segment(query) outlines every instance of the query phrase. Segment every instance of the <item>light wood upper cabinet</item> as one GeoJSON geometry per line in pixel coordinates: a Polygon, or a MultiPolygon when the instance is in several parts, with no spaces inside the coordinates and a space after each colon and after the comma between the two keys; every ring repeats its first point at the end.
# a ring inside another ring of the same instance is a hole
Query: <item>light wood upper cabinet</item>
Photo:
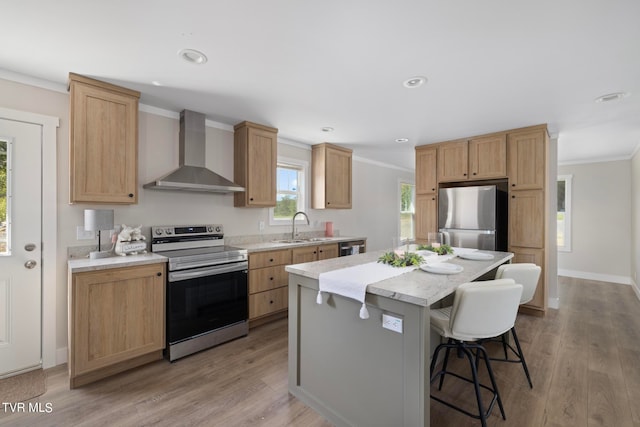
{"type": "Polygon", "coordinates": [[[438,185],[437,180],[437,148],[432,148],[422,146],[424,147],[416,147],[416,167],[415,171],[416,177],[415,186],[416,194],[432,194],[437,192],[438,185]]]}
{"type": "Polygon", "coordinates": [[[234,207],[270,207],[276,205],[276,181],[277,159],[277,129],[245,121],[234,126],[234,181],[245,188],[246,192],[238,192],[234,194],[234,207]]]}
{"type": "Polygon", "coordinates": [[[73,388],[162,357],[162,350],[165,346],[165,263],[154,264],[79,273],[75,273],[70,277],[69,296],[69,363],[70,385],[73,388]]]}
{"type": "Polygon", "coordinates": [[[535,129],[531,129],[509,133],[507,137],[508,169],[510,188],[515,190],[544,189],[545,183],[545,176],[546,170],[545,165],[547,138],[546,126],[535,129]]]}
{"type": "Polygon", "coordinates": [[[133,204],[137,203],[138,108],[139,92],[120,87],[72,73],[69,73],[70,104],[70,203],[92,203],[133,204]]]}
{"type": "Polygon", "coordinates": [[[466,140],[457,140],[438,144],[437,149],[437,166],[438,182],[460,181],[468,179],[468,149],[466,140]]]}
{"type": "Polygon", "coordinates": [[[352,150],[326,143],[312,146],[312,209],[351,209],[352,205],[352,150]]]}
{"type": "Polygon", "coordinates": [[[437,144],[438,172],[438,182],[447,182],[503,178],[507,176],[506,134],[500,133],[462,140],[446,142],[437,144]]]}
{"type": "Polygon", "coordinates": [[[498,134],[470,139],[468,143],[469,179],[479,179],[504,178],[507,174],[506,134],[498,134]]]}

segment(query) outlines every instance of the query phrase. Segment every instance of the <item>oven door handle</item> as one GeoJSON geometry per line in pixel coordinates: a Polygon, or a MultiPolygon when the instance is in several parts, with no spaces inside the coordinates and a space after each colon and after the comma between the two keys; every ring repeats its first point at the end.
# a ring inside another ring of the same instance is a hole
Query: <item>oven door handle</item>
{"type": "Polygon", "coordinates": [[[233,263],[229,265],[198,269],[194,271],[183,271],[171,272],[169,275],[169,282],[181,281],[196,278],[210,276],[232,272],[240,271],[248,269],[248,262],[242,262],[238,263],[233,263]]]}

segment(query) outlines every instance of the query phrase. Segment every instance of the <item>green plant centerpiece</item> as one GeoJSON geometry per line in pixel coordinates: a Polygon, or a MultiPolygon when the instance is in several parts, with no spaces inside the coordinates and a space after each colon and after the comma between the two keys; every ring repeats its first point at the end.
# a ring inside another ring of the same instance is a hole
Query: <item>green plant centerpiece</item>
{"type": "Polygon", "coordinates": [[[398,267],[417,266],[424,262],[424,258],[416,253],[408,252],[404,252],[398,253],[391,251],[385,253],[379,257],[378,262],[390,265],[394,267],[398,267]]]}
{"type": "Polygon", "coordinates": [[[446,244],[443,244],[438,247],[434,247],[431,245],[422,245],[418,246],[417,250],[426,250],[434,252],[440,255],[452,254],[453,250],[451,246],[446,244]]]}

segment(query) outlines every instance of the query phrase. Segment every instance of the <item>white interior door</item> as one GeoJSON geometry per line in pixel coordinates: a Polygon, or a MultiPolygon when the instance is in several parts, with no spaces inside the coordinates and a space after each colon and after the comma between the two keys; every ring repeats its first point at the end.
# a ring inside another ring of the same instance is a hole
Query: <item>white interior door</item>
{"type": "Polygon", "coordinates": [[[0,118],[0,378],[40,367],[42,363],[41,334],[41,280],[41,246],[42,238],[41,226],[42,208],[41,180],[42,166],[42,125],[0,118]],[[3,207],[3,198],[6,203],[6,211],[3,207]]]}

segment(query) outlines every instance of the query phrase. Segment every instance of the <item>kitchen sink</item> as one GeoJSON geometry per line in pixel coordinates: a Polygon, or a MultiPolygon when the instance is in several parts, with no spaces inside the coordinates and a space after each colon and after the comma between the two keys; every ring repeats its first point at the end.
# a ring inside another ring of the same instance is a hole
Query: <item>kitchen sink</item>
{"type": "Polygon", "coordinates": [[[318,242],[332,240],[331,238],[315,237],[314,238],[292,239],[284,239],[272,240],[272,243],[299,243],[318,242]]]}

